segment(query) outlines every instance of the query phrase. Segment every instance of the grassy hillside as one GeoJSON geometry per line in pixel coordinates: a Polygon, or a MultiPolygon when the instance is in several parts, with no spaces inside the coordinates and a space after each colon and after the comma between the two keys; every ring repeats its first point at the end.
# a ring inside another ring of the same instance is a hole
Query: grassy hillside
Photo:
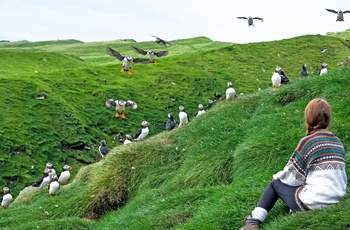
{"type": "MultiPolygon", "coordinates": [[[[62,189],[57,197],[49,198],[47,192],[34,191],[23,195],[12,204],[11,208],[1,213],[0,223],[6,229],[31,229],[35,228],[80,229],[224,229],[240,228],[242,217],[250,212],[274,172],[283,168],[300,137],[304,136],[303,110],[308,101],[315,97],[324,97],[331,103],[334,113],[332,129],[341,139],[348,150],[348,130],[349,124],[347,90],[349,69],[336,67],[338,63],[345,60],[349,52],[346,42],[338,38],[321,36],[304,36],[286,40],[242,45],[216,42],[202,37],[171,42],[175,45],[169,48],[169,56],[157,59],[158,65],[134,65],[132,76],[120,73],[121,65],[104,51],[109,46],[123,53],[136,56],[130,50],[131,44],[142,48],[162,49],[153,42],[134,43],[126,41],[87,43],[61,41],[24,45],[8,43],[0,45],[1,61],[0,87],[5,96],[0,101],[3,111],[0,118],[1,136],[1,183],[9,186],[15,196],[27,185],[41,175],[43,165],[50,160],[57,168],[66,163],[74,166],[74,182],[62,189]],[[201,117],[191,118],[188,126],[166,133],[163,126],[168,112],[177,113],[179,105],[183,104],[191,117],[200,102],[208,106],[207,100],[215,92],[224,93],[226,81],[232,81],[238,94],[245,93],[232,103],[218,102],[201,117]],[[151,122],[150,136],[145,141],[127,146],[122,146],[115,137],[117,132],[134,134],[144,119],[151,122]],[[108,109],[103,105],[108,98],[132,100],[139,104],[139,109],[126,111],[127,120],[114,118],[114,109],[108,109]],[[269,89],[271,74],[276,65],[282,66],[292,83],[275,92],[269,89]],[[311,74],[317,74],[322,62],[330,63],[329,75],[323,78],[314,76],[300,80],[299,75],[302,63],[307,63],[311,74]],[[101,139],[106,139],[110,148],[115,147],[106,160],[91,164],[99,159],[95,148],[101,139]],[[45,96],[45,100],[36,100],[40,96],[45,96]],[[327,53],[320,52],[327,46],[327,53]],[[257,87],[264,89],[258,92],[257,87]]],[[[348,198],[343,203],[327,210],[327,215],[338,217],[325,223],[326,210],[288,216],[281,204],[272,212],[263,228],[271,229],[305,229],[317,223],[313,229],[343,229],[349,224],[346,218],[348,198]],[[339,210],[345,214],[339,218],[339,210]]]]}

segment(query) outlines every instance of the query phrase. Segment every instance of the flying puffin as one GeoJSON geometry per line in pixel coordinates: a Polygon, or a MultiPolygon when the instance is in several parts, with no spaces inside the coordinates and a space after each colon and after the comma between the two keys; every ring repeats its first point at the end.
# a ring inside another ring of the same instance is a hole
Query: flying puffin
{"type": "Polygon", "coordinates": [[[188,124],[189,120],[189,118],[186,112],[185,113],[185,109],[184,106],[180,105],[182,106],[179,106],[179,111],[180,111],[178,115],[179,117],[179,125],[178,127],[184,126],[184,125],[188,124]]]}
{"type": "Polygon", "coordinates": [[[67,184],[67,182],[70,177],[70,172],[68,171],[72,170],[72,167],[68,165],[64,165],[62,168],[62,172],[58,175],[58,183],[61,184],[67,184]]]}
{"type": "Polygon", "coordinates": [[[230,101],[235,99],[236,93],[232,86],[232,82],[227,82],[227,87],[228,87],[225,93],[226,97],[226,101],[230,101]]]}
{"type": "Polygon", "coordinates": [[[13,198],[11,194],[10,193],[10,189],[8,187],[4,187],[3,189],[4,197],[3,195],[1,205],[2,209],[9,207],[10,204],[13,200],[13,198]]]}
{"type": "Polygon", "coordinates": [[[109,152],[109,150],[106,145],[106,141],[104,140],[103,139],[100,143],[100,146],[98,148],[99,153],[101,154],[102,158],[105,158],[106,156],[109,152]]]}
{"type": "Polygon", "coordinates": [[[52,195],[56,195],[57,196],[58,191],[60,188],[60,183],[58,182],[59,178],[56,176],[55,175],[52,179],[52,181],[49,186],[49,189],[48,187],[50,198],[52,195]]]}
{"type": "Polygon", "coordinates": [[[142,55],[146,55],[147,54],[149,62],[152,63],[154,63],[154,65],[158,65],[157,64],[155,60],[155,56],[160,57],[168,55],[168,50],[155,52],[152,50],[143,50],[139,48],[132,46],[133,51],[142,55]]]}
{"type": "Polygon", "coordinates": [[[261,20],[263,23],[263,18],[256,17],[252,17],[251,16],[247,17],[236,17],[239,19],[247,19],[248,21],[248,26],[254,26],[253,21],[255,19],[261,20]]]}
{"type": "Polygon", "coordinates": [[[169,131],[175,128],[176,126],[176,121],[175,121],[173,116],[172,113],[168,113],[168,119],[170,119],[166,122],[165,127],[167,131],[169,131]]]}
{"type": "Polygon", "coordinates": [[[350,13],[350,12],[349,10],[345,11],[340,10],[338,11],[330,9],[328,9],[326,8],[327,11],[330,12],[337,14],[337,17],[336,22],[339,21],[345,22],[344,21],[344,19],[343,14],[348,13],[350,13]]]}
{"type": "Polygon", "coordinates": [[[198,107],[199,110],[195,113],[195,117],[199,117],[198,116],[205,113],[204,107],[203,104],[199,104],[198,107]]]}
{"type": "Polygon", "coordinates": [[[117,60],[122,61],[123,61],[122,67],[123,67],[120,72],[125,73],[123,72],[128,71],[128,74],[130,75],[132,74],[131,70],[133,61],[135,63],[139,63],[148,64],[150,60],[146,59],[138,58],[134,58],[130,56],[123,56],[119,53],[111,48],[107,47],[106,50],[109,55],[115,57],[117,60]]]}
{"type": "Polygon", "coordinates": [[[320,66],[322,67],[319,74],[321,76],[327,73],[329,71],[327,70],[328,64],[326,63],[324,63],[320,66]]]}
{"type": "Polygon", "coordinates": [[[142,128],[137,131],[133,138],[134,140],[138,141],[143,139],[147,136],[149,132],[149,128],[148,127],[150,124],[150,122],[144,121],[143,120],[141,124],[142,128]]]}
{"type": "Polygon", "coordinates": [[[280,71],[280,67],[277,66],[275,70],[275,73],[274,71],[271,78],[272,84],[274,89],[278,89],[281,85],[281,77],[279,71],[280,71]]]}
{"type": "Polygon", "coordinates": [[[125,139],[123,143],[124,145],[132,143],[132,136],[129,134],[128,133],[125,137],[125,139]]]}
{"type": "Polygon", "coordinates": [[[120,114],[122,118],[125,119],[125,114],[124,112],[126,107],[128,108],[130,107],[134,109],[138,108],[137,107],[137,104],[134,102],[130,100],[126,101],[122,100],[116,100],[110,99],[105,102],[106,107],[110,108],[108,107],[116,106],[116,117],[119,117],[120,114]]]}
{"type": "Polygon", "coordinates": [[[162,45],[166,46],[167,44],[171,46],[173,45],[167,41],[164,40],[156,36],[152,35],[149,36],[151,36],[155,38],[156,38],[155,42],[161,45],[162,45]]]}
{"type": "Polygon", "coordinates": [[[308,76],[308,72],[306,68],[308,66],[305,64],[306,63],[302,64],[302,70],[300,74],[300,78],[303,78],[308,76]]]}

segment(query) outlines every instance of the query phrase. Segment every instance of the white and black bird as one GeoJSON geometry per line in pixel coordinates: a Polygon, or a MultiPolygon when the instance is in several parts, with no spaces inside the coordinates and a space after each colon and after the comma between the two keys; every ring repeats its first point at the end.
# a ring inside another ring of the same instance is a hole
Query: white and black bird
{"type": "MultiPolygon", "coordinates": [[[[48,175],[48,176],[44,178],[39,187],[40,191],[41,190],[48,186],[54,177],[58,175],[55,174],[53,175],[48,175]]],[[[51,168],[50,170],[52,170],[51,168]]]]}
{"type": "MultiPolygon", "coordinates": [[[[59,184],[63,184],[65,185],[69,179],[71,175],[70,174],[70,170],[72,170],[72,167],[68,165],[64,165],[62,168],[62,172],[58,175],[58,182],[59,184]]],[[[101,151],[100,148],[99,151],[101,151]]],[[[108,149],[107,150],[108,152],[108,149]]]]}
{"type": "Polygon", "coordinates": [[[196,112],[194,116],[197,117],[205,113],[206,111],[205,112],[203,104],[199,104],[198,106],[198,110],[196,112]]]}
{"type": "Polygon", "coordinates": [[[281,85],[281,77],[279,71],[280,71],[280,67],[277,66],[275,70],[275,73],[274,71],[271,78],[272,84],[274,89],[278,89],[281,85]]]}
{"type": "Polygon", "coordinates": [[[57,194],[60,188],[60,183],[58,182],[59,178],[56,176],[55,175],[52,179],[52,180],[48,188],[50,197],[53,195],[57,196],[57,194]]]}
{"type": "Polygon", "coordinates": [[[152,35],[149,36],[151,36],[155,38],[156,38],[155,42],[161,45],[162,45],[166,46],[167,44],[171,46],[173,45],[167,41],[160,38],[156,36],[152,35]]]}
{"type": "Polygon", "coordinates": [[[232,82],[227,82],[227,88],[225,92],[226,97],[226,101],[230,101],[235,99],[236,93],[233,87],[233,86],[232,82]]]}
{"type": "Polygon", "coordinates": [[[109,55],[114,57],[118,60],[123,62],[121,71],[119,72],[125,73],[123,72],[128,71],[128,74],[131,75],[132,73],[131,69],[132,67],[132,63],[139,63],[148,64],[149,62],[149,60],[148,59],[138,58],[134,58],[131,56],[124,56],[119,53],[111,48],[107,47],[106,50],[109,55]]]}
{"type": "Polygon", "coordinates": [[[146,121],[142,121],[141,125],[141,129],[138,130],[134,136],[133,139],[137,141],[144,139],[149,133],[149,129],[148,127],[150,124],[150,122],[146,121]]]}
{"type": "Polygon", "coordinates": [[[3,190],[4,196],[2,198],[1,205],[2,209],[9,207],[10,204],[13,200],[13,198],[11,194],[10,193],[10,189],[8,187],[4,187],[3,190]]]}
{"type": "Polygon", "coordinates": [[[246,19],[248,22],[248,26],[254,26],[254,21],[255,19],[260,20],[263,22],[263,18],[258,17],[254,17],[248,16],[250,17],[236,17],[239,19],[246,19]]]}
{"type": "Polygon", "coordinates": [[[107,141],[103,140],[100,142],[100,146],[98,148],[99,153],[101,154],[102,158],[105,158],[109,152],[109,150],[107,146],[106,147],[106,142],[107,141]]]}
{"type": "Polygon", "coordinates": [[[178,113],[179,121],[179,126],[177,127],[180,127],[188,124],[189,120],[189,118],[186,112],[185,113],[185,109],[184,106],[180,105],[182,106],[179,106],[179,115],[178,113]]]}
{"type": "Polygon", "coordinates": [[[147,55],[149,62],[155,64],[153,65],[157,65],[156,61],[155,60],[155,56],[160,57],[169,55],[168,54],[168,50],[155,52],[155,51],[148,49],[150,50],[145,50],[132,46],[133,51],[142,55],[147,55]]]}
{"type": "Polygon", "coordinates": [[[327,73],[329,71],[327,70],[328,64],[327,63],[323,63],[321,66],[321,69],[319,75],[321,76],[327,73]]]}
{"type": "Polygon", "coordinates": [[[308,76],[308,72],[306,67],[308,66],[304,63],[303,65],[302,63],[302,70],[300,74],[300,78],[303,78],[308,76]]]}
{"type": "Polygon", "coordinates": [[[168,120],[165,125],[166,130],[169,131],[170,131],[176,127],[176,121],[175,121],[172,113],[168,113],[168,120]]]}
{"type": "Polygon", "coordinates": [[[344,21],[344,15],[342,14],[349,13],[350,13],[350,11],[348,10],[344,11],[340,10],[338,11],[330,9],[328,9],[326,8],[327,11],[330,12],[337,14],[337,17],[336,22],[339,21],[345,22],[344,21]]]}
{"type": "Polygon", "coordinates": [[[130,100],[124,101],[125,100],[120,100],[108,99],[105,103],[106,107],[110,108],[115,106],[116,108],[116,115],[114,116],[119,117],[120,114],[122,118],[125,119],[125,108],[128,108],[137,109],[137,104],[134,102],[130,100]]]}
{"type": "Polygon", "coordinates": [[[132,136],[129,134],[128,133],[125,137],[125,140],[123,142],[124,145],[132,143],[132,136]]]}

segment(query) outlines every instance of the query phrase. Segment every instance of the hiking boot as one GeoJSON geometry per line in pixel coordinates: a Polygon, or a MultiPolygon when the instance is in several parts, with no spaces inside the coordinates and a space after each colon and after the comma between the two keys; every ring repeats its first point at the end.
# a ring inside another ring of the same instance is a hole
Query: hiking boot
{"type": "Polygon", "coordinates": [[[261,223],[259,219],[253,218],[249,216],[247,217],[245,217],[243,221],[244,225],[240,230],[259,230],[260,228],[260,223],[261,223]]]}

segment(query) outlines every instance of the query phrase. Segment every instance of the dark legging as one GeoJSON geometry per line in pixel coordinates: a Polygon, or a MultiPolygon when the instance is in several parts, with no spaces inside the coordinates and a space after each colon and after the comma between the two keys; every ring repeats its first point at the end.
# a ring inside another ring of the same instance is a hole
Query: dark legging
{"type": "Polygon", "coordinates": [[[269,212],[273,207],[279,198],[293,211],[301,210],[300,209],[295,200],[295,194],[297,187],[290,186],[283,183],[278,179],[279,180],[273,180],[266,188],[261,197],[257,206],[263,208],[269,212]]]}

